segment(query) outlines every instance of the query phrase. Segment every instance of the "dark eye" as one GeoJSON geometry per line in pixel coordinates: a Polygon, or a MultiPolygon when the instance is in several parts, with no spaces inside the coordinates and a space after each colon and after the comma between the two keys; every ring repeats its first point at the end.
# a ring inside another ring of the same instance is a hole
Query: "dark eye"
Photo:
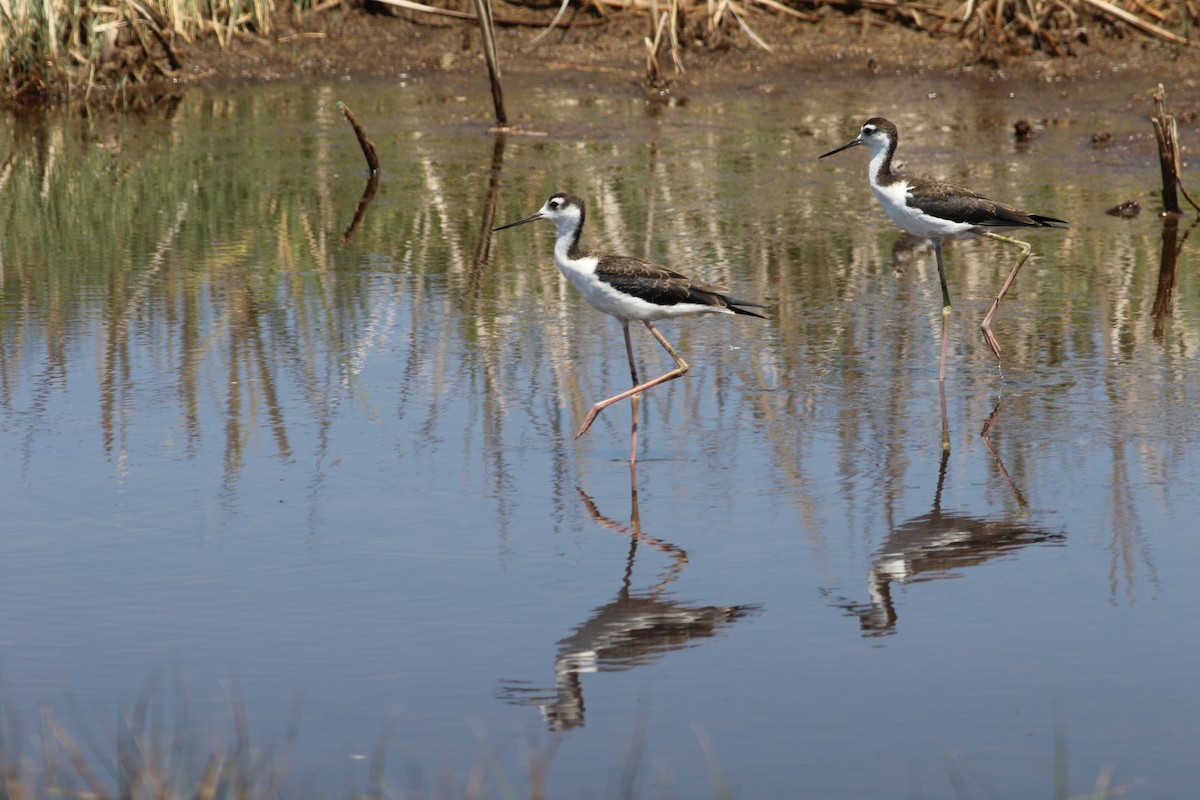
{"type": "Polygon", "coordinates": [[[865,125],[862,130],[864,134],[868,136],[873,135],[876,131],[875,126],[871,125],[865,125]]]}
{"type": "Polygon", "coordinates": [[[550,207],[555,210],[556,210],[560,207],[561,203],[559,200],[552,200],[550,203],[550,207]]]}

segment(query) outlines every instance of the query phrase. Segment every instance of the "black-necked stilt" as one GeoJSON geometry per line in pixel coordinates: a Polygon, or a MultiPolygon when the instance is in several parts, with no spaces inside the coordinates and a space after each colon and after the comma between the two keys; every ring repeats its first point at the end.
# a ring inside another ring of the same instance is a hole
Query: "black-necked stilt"
{"type": "Polygon", "coordinates": [[[498,231],[541,219],[548,219],[557,225],[557,238],[554,250],[556,267],[591,306],[619,320],[622,326],[634,386],[629,390],[595,403],[576,435],[582,436],[604,408],[627,398],[633,397],[633,425],[631,434],[630,463],[635,461],[640,392],[685,374],[690,367],[653,325],[656,320],[716,313],[763,316],[744,307],[763,307],[759,304],[729,297],[723,288],[690,279],[665,267],[633,257],[582,250],[578,242],[586,218],[583,200],[570,194],[556,193],[549,198],[540,210],[527,217],[493,229],[498,231]],[[653,380],[639,384],[628,324],[640,320],[676,362],[676,368],[653,380]]]}
{"type": "Polygon", "coordinates": [[[898,142],[896,125],[886,119],[875,116],[863,124],[856,139],[821,156],[826,157],[858,145],[867,145],[872,153],[868,174],[870,186],[889,217],[901,230],[933,241],[943,300],[943,327],[939,379],[944,381],[944,374],[951,306],[943,267],[942,244],[947,241],[975,236],[984,236],[1017,246],[1022,250],[1016,264],[1004,282],[981,326],[983,337],[998,359],[1001,350],[989,326],[999,305],[1031,251],[1029,243],[992,232],[997,229],[1034,228],[1038,227],[1067,228],[1069,223],[1060,219],[1029,213],[988,199],[969,189],[940,181],[893,172],[892,161],[898,142]]]}

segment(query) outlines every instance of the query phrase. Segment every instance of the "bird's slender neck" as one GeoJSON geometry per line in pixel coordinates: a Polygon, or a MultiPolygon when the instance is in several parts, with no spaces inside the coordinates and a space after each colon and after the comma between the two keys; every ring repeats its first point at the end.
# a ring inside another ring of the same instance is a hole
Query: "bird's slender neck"
{"type": "Polygon", "coordinates": [[[897,145],[896,138],[890,137],[882,144],[872,144],[872,155],[868,169],[870,182],[876,186],[884,186],[892,182],[895,176],[892,170],[892,161],[897,145]]]}
{"type": "Polygon", "coordinates": [[[558,228],[555,252],[561,262],[578,259],[583,253],[580,247],[579,242],[584,222],[584,214],[581,208],[578,219],[566,218],[558,219],[558,228]]]}

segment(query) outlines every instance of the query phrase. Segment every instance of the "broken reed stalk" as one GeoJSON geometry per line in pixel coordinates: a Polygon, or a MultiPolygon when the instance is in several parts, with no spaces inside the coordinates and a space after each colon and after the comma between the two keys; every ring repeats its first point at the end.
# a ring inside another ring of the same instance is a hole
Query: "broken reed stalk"
{"type": "Polygon", "coordinates": [[[495,38],[495,29],[489,0],[474,0],[480,26],[483,50],[488,70],[497,127],[507,127],[508,123],[503,97],[495,38]]]}
{"type": "Polygon", "coordinates": [[[379,183],[379,173],[380,163],[374,145],[347,105],[340,101],[336,104],[341,110],[354,131],[370,170],[370,177],[357,207],[352,221],[344,233],[342,239],[342,245],[345,246],[363,218],[366,210],[373,199],[379,183]]]}
{"type": "Polygon", "coordinates": [[[672,59],[677,72],[681,73],[685,72],[682,61],[682,57],[680,53],[680,44],[678,36],[681,25],[680,21],[679,0],[671,0],[670,5],[669,39],[671,48],[672,59]]]}
{"type": "Polygon", "coordinates": [[[1187,200],[1195,209],[1200,210],[1200,206],[1189,194],[1183,184],[1179,167],[1180,163],[1177,122],[1174,116],[1165,111],[1165,90],[1160,83],[1153,95],[1155,114],[1152,118],[1159,150],[1160,170],[1162,176],[1164,213],[1171,214],[1178,214],[1182,213],[1178,200],[1177,191],[1182,193],[1187,200]]]}
{"type": "Polygon", "coordinates": [[[644,84],[648,87],[660,87],[664,82],[659,57],[662,47],[662,39],[667,20],[667,15],[664,11],[661,16],[657,16],[657,25],[654,25],[652,16],[652,30],[653,36],[644,37],[644,44],[647,50],[647,66],[644,84]]]}
{"type": "Polygon", "coordinates": [[[352,127],[365,157],[369,168],[373,174],[378,173],[380,165],[375,148],[368,136],[351,111],[345,104],[339,101],[337,104],[352,127]]]}
{"type": "Polygon", "coordinates": [[[681,74],[686,71],[683,65],[678,35],[680,14],[679,0],[670,0],[668,10],[660,12],[656,0],[652,0],[650,23],[650,36],[644,38],[644,43],[647,50],[647,70],[644,85],[651,88],[665,88],[669,81],[663,76],[661,60],[664,51],[668,44],[676,73],[681,74]]]}
{"type": "Polygon", "coordinates": [[[565,13],[569,5],[569,0],[562,0],[558,11],[548,26],[528,43],[527,47],[531,47],[535,45],[551,33],[561,20],[565,13]]]}
{"type": "Polygon", "coordinates": [[[1146,33],[1172,43],[1185,45],[1189,44],[1187,38],[1178,35],[1147,22],[1139,17],[1104,0],[1081,0],[1085,3],[1105,14],[1120,20],[1146,33]]]}
{"type": "Polygon", "coordinates": [[[1173,115],[1168,115],[1165,110],[1165,91],[1160,83],[1152,96],[1155,107],[1155,114],[1152,121],[1158,146],[1162,188],[1163,209],[1166,214],[1181,214],[1177,193],[1176,166],[1178,158],[1177,135],[1177,124],[1173,115]]]}
{"type": "MultiPolygon", "coordinates": [[[[450,9],[443,9],[411,0],[375,0],[380,3],[421,13],[471,21],[478,20],[479,15],[450,9]]],[[[506,26],[543,28],[545,24],[541,19],[519,19],[511,17],[496,17],[492,15],[493,24],[501,24],[506,26]]],[[[597,19],[577,20],[561,23],[561,27],[593,27],[607,24],[611,18],[606,16],[597,19]]]]}

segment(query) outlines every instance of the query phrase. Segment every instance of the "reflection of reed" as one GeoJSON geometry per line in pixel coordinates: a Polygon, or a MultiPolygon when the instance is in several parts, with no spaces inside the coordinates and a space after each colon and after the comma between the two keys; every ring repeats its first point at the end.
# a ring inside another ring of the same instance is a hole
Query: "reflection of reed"
{"type": "MultiPolygon", "coordinates": [[[[937,282],[927,258],[896,276],[890,249],[898,237],[869,207],[857,216],[833,212],[861,205],[861,183],[803,171],[816,142],[859,121],[810,116],[805,136],[766,113],[754,97],[707,96],[677,110],[680,126],[647,125],[642,108],[627,116],[617,105],[590,106],[597,135],[506,140],[504,199],[491,212],[485,203],[499,142],[463,132],[459,112],[437,92],[405,92],[395,137],[384,133],[392,203],[376,202],[346,248],[327,247],[361,192],[359,152],[348,140],[330,89],[290,93],[188,94],[168,116],[151,112],[136,124],[167,131],[139,139],[125,121],[44,116],[0,120],[0,179],[9,213],[0,221],[4,301],[0,323],[0,405],[8,423],[35,445],[46,420],[38,414],[66,379],[91,369],[91,320],[126,313],[130,265],[147,265],[167,223],[146,210],[189,208],[158,278],[147,283],[134,317],[135,334],[99,363],[109,394],[109,447],[118,452],[120,401],[163,384],[192,455],[236,413],[226,462],[243,463],[261,425],[269,459],[305,450],[296,427],[313,432],[319,459],[336,416],[368,403],[357,378],[382,351],[399,361],[392,423],[408,427],[398,449],[416,451],[463,436],[462,463],[492,465],[498,498],[512,491],[500,468],[522,430],[553,451],[555,475],[564,468],[563,430],[606,388],[625,384],[627,372],[609,345],[616,326],[587,312],[549,265],[547,231],[506,241],[509,268],[472,270],[487,213],[509,219],[545,200],[542,174],[573,175],[572,190],[597,200],[595,245],[677,265],[772,305],[772,320],[755,331],[682,325],[667,335],[697,361],[687,383],[645,397],[646,418],[684,426],[704,415],[714,443],[733,433],[754,437],[776,489],[785,490],[812,531],[823,519],[818,481],[830,465],[814,456],[822,431],[836,430],[832,470],[859,514],[909,479],[912,412],[933,389],[919,368],[939,319],[931,312],[907,322],[893,307],[934,308],[937,282]],[[446,399],[483,395],[455,417],[446,399]],[[240,403],[228,404],[226,380],[240,379],[240,403]]],[[[1158,229],[1153,234],[1073,234],[1043,250],[1046,269],[1020,286],[1022,312],[1004,321],[1014,361],[1036,366],[1037,375],[1083,376],[1100,364],[1104,408],[1117,439],[1143,440],[1164,392],[1187,388],[1187,363],[1200,344],[1196,315],[1177,314],[1154,343],[1158,229]]],[[[1087,218],[1083,179],[1043,160],[1000,156],[982,163],[950,165],[949,179],[998,186],[1047,186],[1042,194],[1015,199],[1087,218]]],[[[990,245],[961,243],[953,267],[965,304],[988,299],[996,269],[990,245]]],[[[1113,482],[1166,475],[1185,457],[1181,450],[1130,449],[1113,482]]],[[[945,112],[981,130],[999,125],[998,88],[984,87],[945,112]]],[[[581,124],[580,102],[598,93],[545,89],[540,110],[550,129],[581,124]]],[[[982,420],[995,375],[961,370],[951,390],[982,420]]],[[[1006,404],[1032,420],[1062,409],[1061,391],[1022,394],[1006,404]]],[[[1114,547],[1124,575],[1150,559],[1136,529],[1114,547]]],[[[1008,460],[1014,485],[1046,485],[1043,460],[1008,460]]],[[[694,442],[698,456],[726,468],[731,450],[694,442]]],[[[1110,510],[1115,530],[1137,523],[1124,501],[1110,510]]],[[[952,143],[951,135],[927,128],[928,147],[952,143]]],[[[1124,483],[1109,494],[1127,501],[1141,490],[1124,483]]],[[[965,334],[955,342],[968,355],[983,343],[965,334]]],[[[1186,276],[1192,263],[1184,250],[1176,274],[1186,276]]]]}
{"type": "Polygon", "coordinates": [[[342,235],[342,246],[346,245],[364,217],[367,209],[375,197],[379,182],[379,171],[371,171],[361,197],[357,205],[351,222],[342,235]]]}
{"type": "Polygon", "coordinates": [[[492,231],[496,217],[496,205],[504,159],[506,139],[504,132],[498,132],[493,135],[493,148],[487,189],[481,215],[477,244],[467,284],[467,296],[477,298],[480,281],[480,274],[487,265],[490,258],[492,231]]]}
{"type": "Polygon", "coordinates": [[[100,386],[100,423],[105,451],[111,455],[115,443],[119,441],[120,461],[124,461],[125,427],[132,414],[133,404],[125,405],[131,370],[129,344],[131,329],[136,323],[153,285],[157,282],[160,272],[168,262],[168,256],[176,245],[180,230],[188,211],[188,203],[184,200],[179,204],[174,221],[161,236],[137,282],[127,292],[115,291],[108,298],[111,310],[106,316],[100,386]]]}
{"type": "Polygon", "coordinates": [[[4,294],[11,299],[15,286],[46,314],[4,318],[0,346],[0,396],[35,350],[15,349],[26,332],[47,342],[47,368],[65,375],[72,350],[58,345],[95,317],[91,305],[104,308],[98,365],[99,422],[104,448],[125,472],[127,428],[148,387],[174,384],[189,454],[202,444],[202,420],[215,412],[224,441],[227,486],[236,480],[260,413],[279,458],[291,458],[293,448],[284,409],[290,396],[303,397],[322,426],[349,369],[338,353],[351,353],[361,361],[379,327],[358,324],[359,310],[368,307],[362,281],[346,281],[334,269],[325,241],[335,222],[328,127],[317,127],[311,184],[297,186],[269,152],[256,164],[253,149],[239,152],[242,169],[212,169],[213,151],[197,153],[189,136],[205,139],[232,113],[251,120],[270,103],[230,101],[230,107],[190,102],[175,111],[179,129],[174,137],[157,137],[151,147],[122,149],[122,140],[100,128],[79,137],[51,116],[24,134],[35,144],[10,166],[11,198],[20,205],[37,204],[43,225],[5,234],[5,254],[18,253],[21,270],[4,274],[4,294]],[[154,231],[151,207],[176,210],[161,233],[154,231]],[[108,204],[78,202],[79,196],[108,196],[108,204]],[[294,375],[302,390],[294,394],[286,382],[294,375]],[[312,193],[318,198],[315,214],[309,211],[312,193]],[[106,144],[103,148],[88,147],[94,139],[106,144]],[[208,396],[205,385],[223,388],[208,396]]]}
{"type": "Polygon", "coordinates": [[[1110,471],[1107,488],[1111,535],[1108,545],[1110,556],[1109,593],[1114,604],[1122,593],[1133,603],[1140,563],[1153,587],[1158,587],[1158,575],[1139,510],[1138,498],[1148,485],[1169,486],[1176,448],[1147,446],[1143,441],[1156,422],[1147,418],[1146,409],[1155,408],[1168,426],[1173,402],[1167,397],[1183,383],[1183,372],[1174,353],[1193,352],[1200,346],[1200,335],[1178,319],[1172,321],[1169,333],[1166,319],[1174,314],[1174,296],[1184,244],[1195,225],[1179,237],[1178,218],[1168,215],[1162,221],[1157,275],[1151,300],[1149,282],[1136,279],[1151,274],[1151,261],[1144,255],[1155,250],[1152,242],[1117,236],[1111,247],[1119,259],[1143,268],[1124,274],[1114,287],[1101,293],[1104,318],[1109,321],[1103,340],[1104,387],[1110,471]]]}
{"type": "Polygon", "coordinates": [[[1162,344],[1164,334],[1165,318],[1172,316],[1174,312],[1174,298],[1177,281],[1179,257],[1188,238],[1200,221],[1194,222],[1180,239],[1178,234],[1179,216],[1167,213],[1162,220],[1162,233],[1158,280],[1152,312],[1154,322],[1153,337],[1157,343],[1162,344]]]}
{"type": "Polygon", "coordinates": [[[630,464],[631,502],[630,523],[626,526],[601,514],[593,500],[581,489],[577,489],[590,517],[601,527],[629,536],[630,543],[620,588],[615,599],[594,609],[589,618],[558,643],[555,665],[556,686],[552,689],[531,687],[521,682],[506,682],[498,693],[502,700],[520,705],[538,705],[551,730],[559,731],[584,725],[585,707],[581,675],[587,673],[621,671],[654,663],[668,652],[696,645],[697,640],[713,637],[732,622],[760,611],[760,605],[718,606],[694,606],[667,598],[666,587],[680,576],[688,561],[687,553],[679,547],[644,533],[641,528],[635,465],[630,464]],[[632,579],[639,543],[671,556],[671,562],[649,589],[633,591],[632,579]]]}

